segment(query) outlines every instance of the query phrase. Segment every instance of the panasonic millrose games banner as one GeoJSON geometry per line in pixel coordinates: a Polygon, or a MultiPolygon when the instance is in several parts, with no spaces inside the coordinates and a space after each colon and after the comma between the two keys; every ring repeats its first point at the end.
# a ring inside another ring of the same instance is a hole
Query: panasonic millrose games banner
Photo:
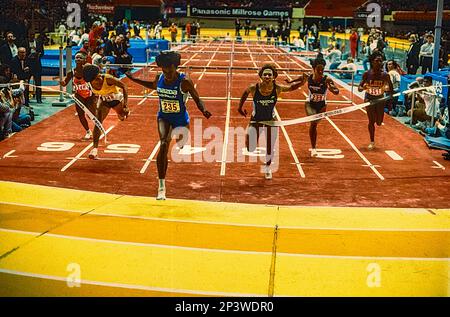
{"type": "Polygon", "coordinates": [[[214,17],[222,17],[257,18],[266,18],[291,17],[291,8],[283,9],[278,9],[262,8],[254,9],[244,8],[210,7],[201,7],[191,6],[191,16],[214,17]]]}

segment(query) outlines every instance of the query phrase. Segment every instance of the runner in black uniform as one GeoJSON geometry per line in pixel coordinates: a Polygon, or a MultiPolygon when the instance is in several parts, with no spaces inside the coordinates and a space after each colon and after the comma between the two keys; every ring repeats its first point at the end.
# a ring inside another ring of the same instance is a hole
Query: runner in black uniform
{"type": "Polygon", "coordinates": [[[240,100],[238,112],[245,117],[247,116],[247,110],[243,109],[244,104],[249,94],[253,94],[253,109],[250,122],[247,128],[246,143],[247,150],[250,152],[254,151],[258,142],[259,136],[264,129],[266,136],[266,150],[265,175],[265,179],[272,179],[272,173],[270,167],[272,160],[277,133],[277,127],[269,127],[259,122],[268,121],[273,121],[275,116],[275,107],[277,102],[278,96],[281,92],[291,91],[300,87],[300,83],[289,86],[281,86],[276,83],[277,73],[276,66],[269,64],[265,64],[259,71],[259,75],[261,82],[256,84],[250,85],[244,92],[240,100]]]}
{"type": "Polygon", "coordinates": [[[387,73],[382,71],[383,55],[380,51],[375,51],[369,58],[371,69],[363,74],[362,80],[358,88],[358,91],[366,90],[365,102],[373,102],[366,109],[369,121],[368,128],[370,136],[370,143],[367,149],[372,150],[375,146],[375,122],[379,127],[382,123],[384,118],[384,111],[386,100],[384,99],[378,102],[376,100],[383,98],[386,90],[390,94],[392,103],[393,86],[390,77],[387,73]]]}
{"type": "MultiPolygon", "coordinates": [[[[324,59],[320,56],[310,62],[313,68],[313,74],[309,75],[305,73],[296,79],[288,81],[286,82],[290,83],[298,81],[302,85],[306,82],[308,83],[309,95],[305,104],[305,111],[308,116],[327,111],[326,110],[326,93],[328,88],[335,95],[339,94],[339,90],[335,85],[332,79],[323,74],[326,63],[324,59]]],[[[317,156],[316,146],[317,136],[317,127],[320,120],[311,121],[309,132],[311,144],[311,157],[317,156]]]]}

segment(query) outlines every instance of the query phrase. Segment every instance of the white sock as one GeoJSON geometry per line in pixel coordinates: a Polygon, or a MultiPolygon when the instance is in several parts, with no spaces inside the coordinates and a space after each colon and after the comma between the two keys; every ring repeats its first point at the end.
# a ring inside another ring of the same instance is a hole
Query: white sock
{"type": "Polygon", "coordinates": [[[165,179],[159,179],[159,189],[165,189],[165,179]]]}

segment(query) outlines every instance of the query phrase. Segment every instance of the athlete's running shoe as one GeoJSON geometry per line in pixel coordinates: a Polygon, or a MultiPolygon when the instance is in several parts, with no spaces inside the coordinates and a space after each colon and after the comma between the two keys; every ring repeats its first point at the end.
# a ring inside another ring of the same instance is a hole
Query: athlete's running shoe
{"type": "Polygon", "coordinates": [[[272,179],[272,172],[270,166],[265,166],[264,169],[265,175],[265,179],[269,180],[272,179]]]}
{"type": "Polygon", "coordinates": [[[97,148],[93,148],[90,152],[89,155],[89,159],[97,160],[98,158],[98,150],[97,148]]]}
{"type": "Polygon", "coordinates": [[[158,193],[156,199],[157,200],[166,200],[166,192],[165,188],[160,188],[158,189],[158,193]]]}
{"type": "Polygon", "coordinates": [[[368,149],[371,150],[373,150],[375,148],[375,144],[376,143],[372,142],[368,145],[368,149]]]}
{"type": "Polygon", "coordinates": [[[318,155],[317,150],[315,149],[311,149],[311,157],[317,157],[318,155]]]}
{"type": "Polygon", "coordinates": [[[86,134],[83,138],[83,140],[88,140],[92,138],[92,132],[89,130],[87,130],[86,134]]]}

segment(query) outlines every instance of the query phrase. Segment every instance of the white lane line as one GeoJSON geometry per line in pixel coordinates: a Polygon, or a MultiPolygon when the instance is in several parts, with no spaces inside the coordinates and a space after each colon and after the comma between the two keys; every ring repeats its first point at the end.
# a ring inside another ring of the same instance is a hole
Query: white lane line
{"type": "MultiPolygon", "coordinates": [[[[148,98],[146,97],[145,97],[137,104],[140,105],[145,102],[145,100],[148,98]]],[[[150,93],[151,94],[152,94],[154,90],[150,93]]]]}
{"type": "Polygon", "coordinates": [[[335,128],[353,149],[367,165],[367,166],[371,168],[374,173],[382,180],[384,180],[385,179],[372,163],[365,157],[353,143],[336,125],[332,120],[327,117],[326,116],[327,121],[335,128]]]}
{"type": "Polygon", "coordinates": [[[17,150],[12,150],[10,151],[2,156],[4,157],[2,158],[14,158],[18,156],[11,156],[11,154],[12,154],[17,150]]]}
{"type": "Polygon", "coordinates": [[[397,161],[401,161],[404,159],[401,156],[394,151],[392,150],[387,150],[384,152],[394,160],[397,161]]]}
{"type": "MultiPolygon", "coordinates": [[[[126,159],[124,158],[100,158],[102,157],[98,158],[95,160],[112,161],[123,161],[126,159]]],[[[77,160],[87,160],[90,158],[86,158],[80,157],[82,158],[77,158],[77,160]]],[[[69,157],[65,159],[72,160],[76,158],[73,157],[69,157]]]]}
{"type": "Polygon", "coordinates": [[[437,161],[433,161],[433,163],[437,166],[432,166],[432,168],[438,168],[444,170],[445,170],[445,167],[438,162],[437,161]]]}
{"type": "MultiPolygon", "coordinates": [[[[78,160],[80,159],[82,155],[88,151],[92,146],[93,148],[93,143],[91,143],[84,149],[74,158],[66,165],[61,169],[61,173],[65,171],[78,160]]],[[[112,126],[104,132],[106,132],[107,135],[115,126],[112,126]]],[[[105,136],[103,135],[101,135],[99,139],[100,140],[105,136]]]]}
{"type": "Polygon", "coordinates": [[[231,81],[232,77],[231,74],[231,70],[233,66],[233,60],[234,54],[233,56],[234,48],[234,41],[231,46],[229,73],[230,73],[227,78],[228,79],[227,96],[227,108],[225,124],[224,139],[222,151],[221,165],[220,176],[225,176],[226,171],[227,155],[227,151],[229,139],[229,130],[231,111],[231,81]]]}
{"type": "MultiPolygon", "coordinates": [[[[299,160],[296,154],[291,140],[287,133],[287,132],[284,126],[281,126],[281,129],[285,138],[292,156],[294,160],[296,166],[298,170],[301,177],[304,178],[306,177],[304,172],[301,166],[302,165],[299,160]]],[[[277,120],[281,121],[281,119],[279,115],[277,110],[275,108],[275,115],[276,113],[277,120]]]]}
{"type": "Polygon", "coordinates": [[[140,174],[146,173],[145,172],[152,161],[153,161],[156,154],[160,147],[161,143],[161,141],[158,141],[150,155],[147,159],[145,163],[142,168],[141,167],[140,174]]]}

